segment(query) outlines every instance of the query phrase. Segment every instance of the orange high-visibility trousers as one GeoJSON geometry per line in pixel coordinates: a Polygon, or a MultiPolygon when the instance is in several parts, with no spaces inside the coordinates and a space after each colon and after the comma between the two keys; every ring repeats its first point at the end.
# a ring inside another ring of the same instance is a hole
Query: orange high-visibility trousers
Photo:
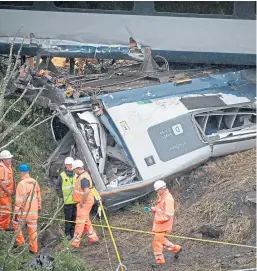
{"type": "Polygon", "coordinates": [[[90,220],[90,212],[93,206],[93,202],[89,201],[84,203],[82,208],[81,209],[80,204],[77,204],[77,209],[76,224],[75,228],[74,237],[71,244],[74,247],[79,247],[83,232],[85,232],[86,233],[90,243],[94,243],[99,241],[98,237],[94,231],[92,224],[90,220]]]}
{"type": "MultiPolygon", "coordinates": [[[[27,224],[27,226],[29,237],[29,248],[31,252],[37,253],[38,251],[38,242],[37,223],[37,219],[27,219],[26,221],[23,225],[27,224]]],[[[23,234],[22,229],[20,229],[19,222],[21,225],[22,221],[21,218],[18,218],[18,221],[13,221],[13,227],[16,232],[18,231],[17,237],[16,238],[16,242],[17,246],[20,246],[25,244],[25,240],[23,234]]]]}
{"type": "Polygon", "coordinates": [[[171,242],[166,238],[164,236],[165,232],[163,232],[155,235],[154,234],[154,239],[152,245],[156,263],[163,264],[165,263],[165,261],[163,253],[163,248],[164,248],[171,252],[176,253],[182,248],[178,245],[176,245],[171,242]]]}
{"type": "Polygon", "coordinates": [[[1,197],[0,198],[0,230],[4,230],[8,229],[10,225],[11,215],[12,205],[11,196],[3,196],[1,197]]]}

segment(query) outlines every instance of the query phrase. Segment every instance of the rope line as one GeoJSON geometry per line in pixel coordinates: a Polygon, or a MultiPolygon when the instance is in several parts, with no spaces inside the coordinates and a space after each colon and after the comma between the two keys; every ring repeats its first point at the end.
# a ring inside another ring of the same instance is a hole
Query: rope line
{"type": "MultiPolygon", "coordinates": [[[[109,263],[111,270],[112,271],[113,271],[113,269],[110,256],[109,249],[107,243],[107,241],[105,233],[105,229],[106,228],[102,227],[102,229],[104,239],[107,252],[109,263]]],[[[100,221],[101,225],[101,226],[103,226],[102,222],[102,220],[101,209],[99,205],[97,213],[99,216],[100,221]]]]}
{"type": "MultiPolygon", "coordinates": [[[[204,239],[197,238],[184,236],[169,234],[165,234],[164,236],[181,239],[196,241],[210,243],[225,245],[234,246],[240,247],[251,248],[257,249],[257,246],[246,245],[234,243],[219,241],[204,239]]],[[[126,228],[114,226],[110,226],[110,229],[118,230],[123,231],[133,232],[138,233],[152,235],[158,235],[158,233],[154,233],[149,231],[145,231],[141,230],[126,228]]],[[[63,219],[56,218],[53,220],[63,222],[77,223],[75,221],[71,221],[63,219]]],[[[108,226],[107,225],[93,224],[92,225],[96,227],[101,227],[108,228],[108,226]]],[[[44,216],[38,216],[39,218],[51,220],[52,218],[44,216]]],[[[0,213],[8,213],[12,214],[12,212],[2,211],[0,211],[0,213]]]]}
{"type": "Polygon", "coordinates": [[[99,194],[95,188],[92,188],[91,191],[95,198],[98,202],[100,206],[101,211],[103,214],[105,221],[107,225],[106,227],[107,227],[112,241],[119,264],[117,269],[116,271],[122,270],[120,271],[124,271],[127,269],[124,269],[124,265],[122,264],[118,249],[116,245],[116,243],[113,235],[112,232],[111,228],[109,224],[108,219],[103,206],[100,194],[99,194]]]}

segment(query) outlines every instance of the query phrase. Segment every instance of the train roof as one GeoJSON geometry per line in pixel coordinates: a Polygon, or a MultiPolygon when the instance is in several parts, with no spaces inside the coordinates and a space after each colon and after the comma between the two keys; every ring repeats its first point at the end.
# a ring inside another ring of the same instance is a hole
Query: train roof
{"type": "MultiPolygon", "coordinates": [[[[154,70],[150,72],[140,70],[142,66],[135,62],[127,62],[119,61],[115,66],[108,69],[108,72],[96,74],[72,76],[68,75],[68,69],[63,68],[59,69],[59,74],[43,71],[30,70],[31,81],[33,86],[45,86],[46,90],[42,94],[42,99],[37,102],[46,107],[52,104],[65,104],[66,106],[90,102],[94,99],[101,99],[106,107],[110,107],[137,101],[145,101],[170,96],[180,96],[198,94],[219,93],[221,90],[227,93],[231,92],[235,95],[240,96],[245,96],[251,100],[255,98],[255,86],[256,82],[255,69],[235,71],[235,68],[221,67],[193,67],[190,69],[174,69],[168,70],[169,68],[154,70]],[[240,91],[235,89],[240,88],[240,91]]],[[[8,88],[7,96],[17,95],[17,89],[25,89],[26,83],[24,82],[20,84],[20,73],[16,78],[12,78],[8,88]],[[9,87],[12,83],[16,87],[9,87]]],[[[25,96],[31,100],[36,93],[32,86],[25,96]]]]}

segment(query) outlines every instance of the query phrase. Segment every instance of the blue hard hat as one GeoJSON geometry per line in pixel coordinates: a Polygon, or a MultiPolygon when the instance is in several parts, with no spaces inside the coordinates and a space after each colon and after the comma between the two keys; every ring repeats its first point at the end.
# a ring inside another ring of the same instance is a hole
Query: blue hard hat
{"type": "Polygon", "coordinates": [[[26,164],[20,164],[18,168],[18,171],[23,172],[29,172],[30,171],[30,167],[26,164]]]}

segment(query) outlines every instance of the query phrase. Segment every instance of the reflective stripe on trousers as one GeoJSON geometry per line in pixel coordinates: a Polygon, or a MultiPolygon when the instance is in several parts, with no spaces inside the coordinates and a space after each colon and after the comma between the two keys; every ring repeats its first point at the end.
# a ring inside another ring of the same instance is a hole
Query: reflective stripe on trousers
{"type": "MultiPolygon", "coordinates": [[[[38,241],[37,224],[37,220],[35,219],[31,219],[26,221],[29,237],[29,248],[32,252],[37,253],[38,251],[38,241]]],[[[22,229],[19,229],[19,223],[22,224],[22,220],[19,216],[18,219],[18,221],[13,221],[13,227],[15,231],[19,231],[18,232],[16,239],[16,244],[19,246],[25,244],[25,240],[23,234],[22,229]]]]}
{"type": "Polygon", "coordinates": [[[173,248],[174,250],[175,245],[166,238],[164,236],[165,233],[161,233],[154,235],[154,239],[152,245],[155,257],[156,263],[165,263],[165,261],[162,251],[163,253],[163,248],[165,248],[169,249],[167,250],[172,252],[173,248]]]}
{"type": "Polygon", "coordinates": [[[3,196],[5,197],[0,197],[0,230],[5,230],[9,228],[11,219],[11,211],[12,209],[11,196],[3,196]]]}
{"type": "Polygon", "coordinates": [[[98,238],[95,232],[94,231],[89,215],[93,205],[93,202],[86,202],[81,209],[80,204],[77,204],[77,211],[76,224],[75,228],[74,237],[71,244],[74,247],[79,247],[81,239],[83,232],[85,232],[89,238],[89,242],[97,242],[98,238]]]}
{"type": "Polygon", "coordinates": [[[154,252],[154,255],[156,263],[165,263],[165,261],[164,256],[162,252],[155,252],[154,250],[153,254],[154,252]]]}

